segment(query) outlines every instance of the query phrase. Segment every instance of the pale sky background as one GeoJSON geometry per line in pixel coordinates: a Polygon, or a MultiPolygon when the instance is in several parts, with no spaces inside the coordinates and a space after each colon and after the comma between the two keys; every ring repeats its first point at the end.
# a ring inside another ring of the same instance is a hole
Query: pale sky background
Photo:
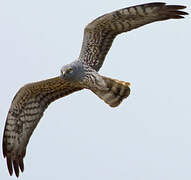
{"type": "MultiPolygon", "coordinates": [[[[172,20],[151,24],[118,36],[113,45],[100,72],[103,75],[122,80],[131,82],[131,94],[118,108],[111,108],[87,89],[61,99],[50,105],[40,122],[29,143],[24,161],[26,170],[20,175],[19,179],[30,180],[39,179],[94,180],[184,180],[191,180],[191,69],[191,19],[189,15],[184,20],[172,20]]],[[[0,121],[1,141],[3,134],[4,124],[12,99],[20,87],[27,83],[53,77],[59,75],[61,67],[77,58],[80,51],[83,35],[83,30],[86,24],[99,16],[108,12],[133,5],[151,2],[147,0],[143,1],[139,0],[101,0],[91,1],[35,0],[31,1],[21,0],[8,0],[0,2],[0,80],[1,84],[0,121]]],[[[17,179],[9,176],[5,160],[0,149],[0,180],[17,179]]],[[[191,1],[166,0],[167,4],[181,4],[189,7],[185,10],[191,14],[191,1]]]]}

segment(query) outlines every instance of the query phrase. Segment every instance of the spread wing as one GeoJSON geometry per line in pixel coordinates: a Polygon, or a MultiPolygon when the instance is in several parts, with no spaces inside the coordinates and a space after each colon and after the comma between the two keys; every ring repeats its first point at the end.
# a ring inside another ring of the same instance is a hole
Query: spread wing
{"type": "Polygon", "coordinates": [[[10,175],[13,173],[13,167],[17,178],[19,175],[19,167],[22,172],[24,169],[23,159],[26,152],[26,147],[33,132],[48,105],[52,102],[59,98],[63,97],[69,94],[82,89],[78,84],[65,81],[58,77],[26,85],[19,90],[15,96],[12,102],[10,109],[8,113],[5,127],[4,131],[3,144],[3,153],[5,158],[7,158],[7,164],[10,175]]]}
{"type": "Polygon", "coordinates": [[[131,7],[118,10],[104,15],[96,19],[86,26],[84,33],[83,42],[81,52],[79,58],[84,61],[93,68],[98,71],[102,65],[106,55],[110,48],[114,39],[117,35],[121,33],[126,32],[139,27],[156,21],[160,21],[170,19],[179,19],[184,17],[181,15],[187,15],[188,13],[179,10],[186,8],[185,6],[173,5],[165,5],[165,3],[149,3],[145,4],[131,7]]]}

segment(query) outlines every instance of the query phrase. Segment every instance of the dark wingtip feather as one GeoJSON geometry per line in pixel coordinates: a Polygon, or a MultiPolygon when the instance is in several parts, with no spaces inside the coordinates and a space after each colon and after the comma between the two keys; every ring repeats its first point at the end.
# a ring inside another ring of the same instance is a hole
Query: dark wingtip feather
{"type": "Polygon", "coordinates": [[[18,160],[14,160],[13,163],[15,173],[18,178],[19,175],[19,169],[18,160]]]}
{"type": "Polygon", "coordinates": [[[8,157],[7,158],[7,165],[10,176],[12,176],[13,172],[12,164],[12,160],[8,157]]]}
{"type": "Polygon", "coordinates": [[[168,19],[180,19],[184,18],[184,15],[188,15],[188,13],[183,11],[180,11],[180,9],[185,9],[186,7],[187,6],[177,5],[163,5],[159,11],[160,15],[161,13],[161,18],[165,20],[168,19]]]}
{"type": "Polygon", "coordinates": [[[172,13],[179,15],[188,15],[188,13],[183,11],[169,11],[172,13]]]}
{"type": "Polygon", "coordinates": [[[166,7],[169,9],[185,9],[186,7],[187,6],[177,5],[167,5],[166,7]]]}
{"type": "Polygon", "coordinates": [[[173,19],[181,19],[186,18],[184,16],[176,15],[170,17],[173,19]]]}
{"type": "Polygon", "coordinates": [[[19,166],[21,171],[23,172],[24,170],[24,166],[23,159],[20,159],[19,162],[19,166]]]}

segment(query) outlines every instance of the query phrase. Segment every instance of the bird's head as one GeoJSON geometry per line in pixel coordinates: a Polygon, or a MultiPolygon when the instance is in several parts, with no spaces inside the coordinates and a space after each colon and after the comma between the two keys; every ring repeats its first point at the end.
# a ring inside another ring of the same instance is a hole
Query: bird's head
{"type": "Polygon", "coordinates": [[[81,81],[84,77],[85,75],[82,63],[78,61],[75,61],[70,64],[68,64],[62,67],[61,71],[61,75],[60,77],[66,80],[75,81],[81,81]]]}

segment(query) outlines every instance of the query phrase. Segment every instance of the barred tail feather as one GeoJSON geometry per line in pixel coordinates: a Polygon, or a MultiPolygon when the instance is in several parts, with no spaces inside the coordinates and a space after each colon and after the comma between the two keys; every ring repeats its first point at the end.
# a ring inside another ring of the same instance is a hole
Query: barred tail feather
{"type": "Polygon", "coordinates": [[[107,89],[105,90],[93,89],[92,91],[99,97],[112,107],[115,107],[119,105],[122,101],[124,99],[128,97],[130,93],[130,83],[128,82],[121,81],[114,79],[102,76],[107,86],[107,89]]]}

